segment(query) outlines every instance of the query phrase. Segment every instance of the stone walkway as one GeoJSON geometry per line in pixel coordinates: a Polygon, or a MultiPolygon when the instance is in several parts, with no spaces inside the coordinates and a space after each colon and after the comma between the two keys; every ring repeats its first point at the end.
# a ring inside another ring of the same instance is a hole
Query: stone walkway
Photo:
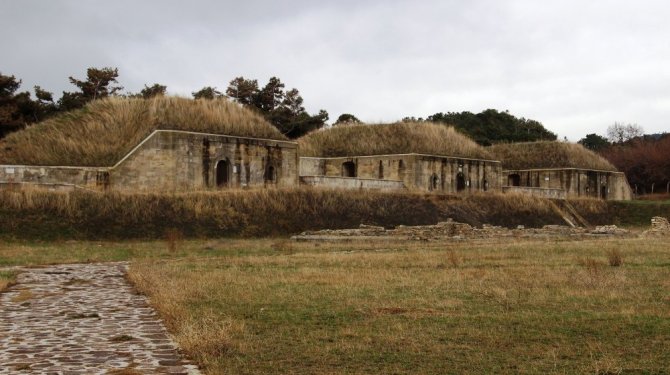
{"type": "Polygon", "coordinates": [[[0,296],[0,374],[200,374],[196,366],[183,360],[154,311],[148,305],[145,297],[135,294],[123,276],[127,265],[123,263],[60,265],[24,270],[17,278],[18,283],[0,296]]]}

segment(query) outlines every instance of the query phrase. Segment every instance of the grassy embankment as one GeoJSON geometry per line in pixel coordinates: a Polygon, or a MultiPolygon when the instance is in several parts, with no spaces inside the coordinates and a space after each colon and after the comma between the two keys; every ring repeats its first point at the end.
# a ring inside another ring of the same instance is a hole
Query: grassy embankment
{"type": "Polygon", "coordinates": [[[175,97],[156,97],[151,99],[125,98],[109,98],[93,101],[83,108],[65,113],[7,136],[0,144],[0,164],[91,166],[97,167],[114,165],[154,130],[180,130],[282,140],[287,138],[258,114],[226,100],[197,100],[175,97]]]}
{"type": "Polygon", "coordinates": [[[537,242],[473,244],[299,244],[277,243],[273,254],[232,251],[204,259],[196,257],[174,261],[140,261],[132,265],[130,279],[151,299],[186,352],[206,368],[206,373],[413,373],[430,374],[457,373],[662,373],[670,370],[670,298],[666,295],[670,284],[670,267],[665,241],[632,239],[573,242],[537,242]]]}
{"type": "MultiPolygon", "coordinates": [[[[512,227],[519,225],[538,227],[549,224],[565,224],[549,200],[514,194],[477,194],[465,196],[455,196],[414,193],[391,193],[297,188],[293,189],[265,189],[175,194],[134,194],[78,192],[68,193],[48,192],[37,190],[0,191],[0,238],[37,240],[72,239],[161,239],[173,228],[177,228],[185,238],[285,236],[308,230],[321,229],[356,228],[362,223],[385,226],[434,224],[448,218],[478,226],[488,224],[512,227]]],[[[652,216],[670,217],[670,201],[606,202],[590,198],[571,201],[579,213],[593,225],[612,224],[642,228],[647,227],[652,216]]]]}
{"type": "Polygon", "coordinates": [[[450,218],[475,225],[483,224],[540,226],[546,224],[562,224],[562,219],[555,212],[548,201],[522,195],[481,194],[462,197],[407,193],[388,193],[297,188],[293,189],[268,189],[177,194],[103,194],[86,192],[60,193],[32,190],[0,191],[0,236],[7,238],[42,239],[161,239],[170,228],[178,228],[187,238],[283,236],[311,229],[358,227],[361,223],[387,226],[431,224],[450,218]]]}

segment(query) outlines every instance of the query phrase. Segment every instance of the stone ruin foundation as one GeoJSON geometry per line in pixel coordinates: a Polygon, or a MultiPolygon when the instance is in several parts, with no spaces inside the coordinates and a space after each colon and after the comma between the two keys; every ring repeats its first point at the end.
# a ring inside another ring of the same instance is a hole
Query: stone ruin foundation
{"type": "MultiPolygon", "coordinates": [[[[592,229],[559,225],[547,225],[541,228],[526,228],[522,226],[512,229],[485,224],[480,229],[465,223],[460,223],[449,219],[444,222],[440,222],[434,225],[414,226],[407,226],[401,225],[391,229],[378,226],[362,225],[354,229],[348,229],[308,231],[292,237],[293,240],[302,241],[318,240],[323,241],[339,241],[371,239],[408,240],[428,241],[443,240],[458,240],[508,238],[583,238],[609,236],[619,236],[624,237],[633,235],[628,230],[620,228],[614,225],[598,226],[592,229]]],[[[665,231],[670,233],[670,228],[666,219],[660,218],[653,218],[665,220],[664,224],[660,221],[655,225],[652,219],[652,229],[658,227],[657,231],[665,231]]]]}
{"type": "Polygon", "coordinates": [[[660,217],[653,217],[651,220],[651,228],[643,233],[643,236],[663,236],[670,235],[670,224],[666,218],[660,217]]]}

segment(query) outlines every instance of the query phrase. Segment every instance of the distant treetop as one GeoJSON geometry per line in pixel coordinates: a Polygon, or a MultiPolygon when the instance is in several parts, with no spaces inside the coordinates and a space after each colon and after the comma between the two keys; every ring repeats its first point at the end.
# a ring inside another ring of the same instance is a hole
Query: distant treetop
{"type": "Polygon", "coordinates": [[[481,145],[488,146],[497,143],[524,142],[546,140],[557,140],[557,135],[546,129],[539,121],[522,118],[518,118],[506,111],[502,112],[492,109],[488,109],[480,113],[474,114],[470,112],[459,112],[437,113],[428,117],[426,120],[429,121],[448,124],[470,137],[481,145]]]}

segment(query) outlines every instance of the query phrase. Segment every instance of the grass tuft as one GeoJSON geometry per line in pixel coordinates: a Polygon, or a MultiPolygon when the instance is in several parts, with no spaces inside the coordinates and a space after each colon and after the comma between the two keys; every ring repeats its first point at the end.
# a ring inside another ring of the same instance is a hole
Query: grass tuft
{"type": "Polygon", "coordinates": [[[2,292],[8,288],[9,287],[15,284],[16,280],[16,275],[18,274],[14,271],[0,271],[0,292],[2,292]]]}
{"type": "Polygon", "coordinates": [[[620,250],[615,248],[613,249],[612,249],[607,252],[608,262],[611,267],[619,267],[623,265],[623,258],[620,250]]]}
{"type": "Polygon", "coordinates": [[[176,228],[168,228],[165,232],[165,239],[167,246],[167,250],[172,254],[176,253],[179,247],[183,240],[183,235],[182,231],[176,228]]]}

